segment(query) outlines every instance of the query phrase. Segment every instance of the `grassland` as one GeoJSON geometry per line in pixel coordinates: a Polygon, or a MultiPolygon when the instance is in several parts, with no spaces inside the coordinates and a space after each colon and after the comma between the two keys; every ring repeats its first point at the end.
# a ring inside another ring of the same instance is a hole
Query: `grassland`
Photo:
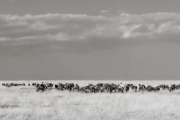
{"type": "Polygon", "coordinates": [[[111,94],[107,93],[87,94],[72,92],[65,91],[63,92],[55,90],[55,89],[43,92],[36,92],[35,89],[36,88],[28,87],[19,88],[17,87],[8,88],[0,86],[0,120],[180,120],[180,91],[169,92],[167,91],[162,91],[155,93],[154,92],[150,93],[144,92],[145,93],[140,92],[134,93],[135,92],[121,93],[113,93],[111,94]]]}

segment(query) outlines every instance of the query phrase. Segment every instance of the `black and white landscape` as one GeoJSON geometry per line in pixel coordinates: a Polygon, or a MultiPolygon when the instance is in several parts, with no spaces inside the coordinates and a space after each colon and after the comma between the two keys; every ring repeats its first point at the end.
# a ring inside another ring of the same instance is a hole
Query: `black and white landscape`
{"type": "Polygon", "coordinates": [[[169,119],[177,120],[180,116],[179,112],[180,86],[180,1],[176,0],[0,0],[0,120],[100,120],[145,120],[171,120],[169,119]]]}

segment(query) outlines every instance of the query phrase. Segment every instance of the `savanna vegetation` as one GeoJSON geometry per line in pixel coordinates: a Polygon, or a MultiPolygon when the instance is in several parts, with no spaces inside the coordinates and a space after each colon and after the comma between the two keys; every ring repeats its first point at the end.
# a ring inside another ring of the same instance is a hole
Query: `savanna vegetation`
{"type": "Polygon", "coordinates": [[[22,88],[16,87],[7,88],[0,86],[0,120],[177,120],[180,118],[180,114],[179,110],[180,106],[180,91],[178,90],[171,92],[167,90],[163,90],[158,92],[138,92],[118,93],[83,93],[75,92],[61,91],[54,89],[42,92],[38,92],[32,87],[20,87],[22,88]]]}

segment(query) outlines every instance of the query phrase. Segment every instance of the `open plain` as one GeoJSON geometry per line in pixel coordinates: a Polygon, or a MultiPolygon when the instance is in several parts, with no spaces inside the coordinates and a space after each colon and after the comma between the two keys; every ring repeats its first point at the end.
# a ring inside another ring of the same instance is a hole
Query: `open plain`
{"type": "MultiPolygon", "coordinates": [[[[84,93],[64,91],[59,91],[55,89],[49,90],[42,92],[37,92],[35,87],[31,86],[27,86],[27,84],[35,82],[43,82],[41,81],[1,81],[0,90],[0,120],[179,120],[180,116],[179,107],[180,109],[180,91],[176,90],[172,92],[166,90],[162,90],[157,92],[136,92],[130,91],[126,93],[84,93]],[[25,83],[26,86],[20,87],[6,87],[2,86],[2,82],[9,83],[25,83]]],[[[89,83],[95,84],[99,82],[104,83],[118,83],[125,84],[130,83],[138,85],[139,83],[147,85],[149,84],[154,85],[165,84],[169,85],[174,84],[180,84],[180,81],[43,81],[44,82],[58,83],[59,82],[66,83],[70,82],[77,83],[80,85],[86,85],[89,83]]]]}

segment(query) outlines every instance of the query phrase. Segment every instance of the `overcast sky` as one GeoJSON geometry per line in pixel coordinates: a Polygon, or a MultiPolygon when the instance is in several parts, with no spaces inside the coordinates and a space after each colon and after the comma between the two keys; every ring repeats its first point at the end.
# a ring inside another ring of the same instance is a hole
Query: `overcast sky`
{"type": "Polygon", "coordinates": [[[108,80],[149,80],[180,79],[180,0],[0,0],[0,80],[6,80],[51,79],[76,79],[91,80],[89,79],[108,80]]]}

